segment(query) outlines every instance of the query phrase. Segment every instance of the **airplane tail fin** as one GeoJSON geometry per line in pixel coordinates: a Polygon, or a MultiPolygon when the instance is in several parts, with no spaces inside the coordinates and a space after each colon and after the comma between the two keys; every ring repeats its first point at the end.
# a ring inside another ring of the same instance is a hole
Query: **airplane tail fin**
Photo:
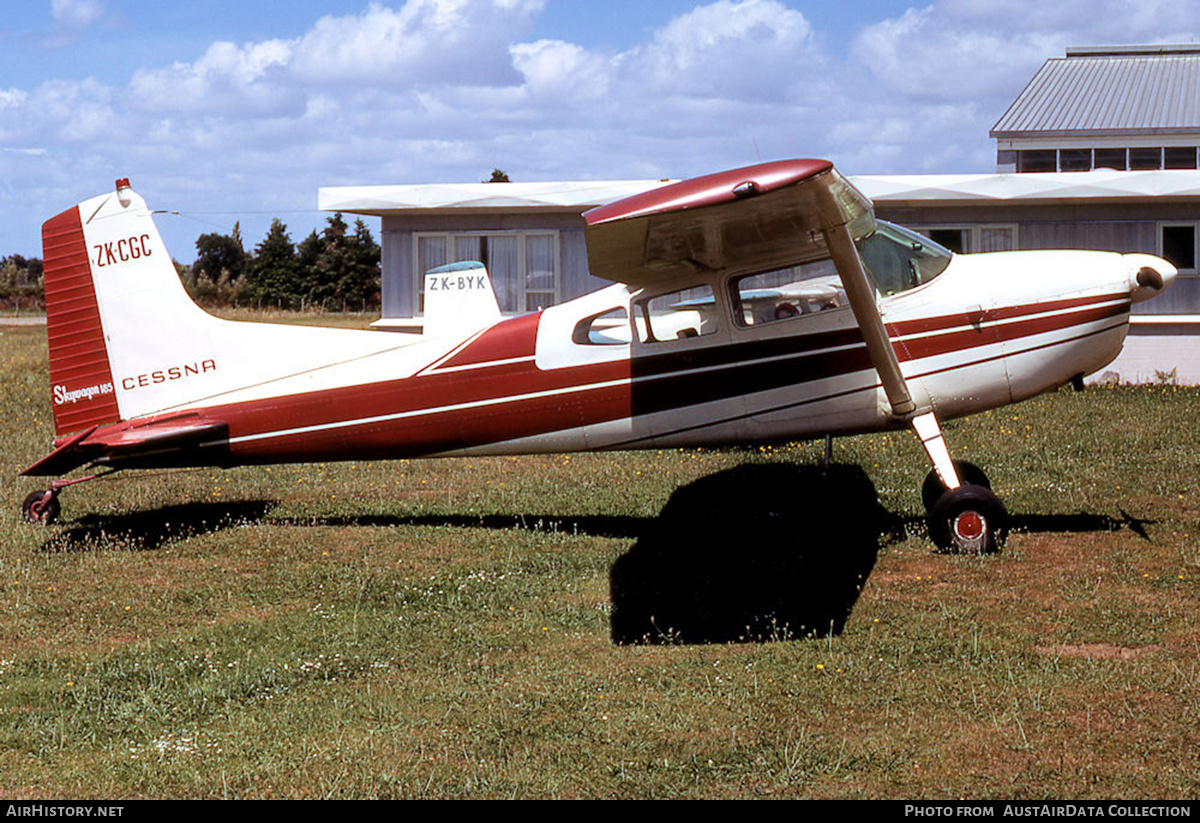
{"type": "MultiPolygon", "coordinates": [[[[88,200],[43,224],[44,263],[53,411],[57,436],[142,416],[311,389],[338,381],[350,362],[404,345],[395,336],[362,330],[320,328],[222,320],[206,313],[189,298],[144,201],[123,178],[112,192],[88,200]]],[[[360,363],[356,373],[370,374],[360,363]]]]}
{"type": "MultiPolygon", "coordinates": [[[[124,263],[134,255],[147,260],[155,257],[158,251],[149,235],[143,232],[127,232],[113,242],[96,234],[97,219],[113,199],[115,203],[128,189],[128,180],[118,180],[118,191],[68,209],[42,224],[42,252],[46,290],[46,322],[50,353],[50,377],[55,434],[61,434],[121,419],[100,300],[92,266],[124,263]]],[[[166,259],[166,251],[157,255],[166,259]]]]}
{"type": "Polygon", "coordinates": [[[485,266],[474,260],[439,267],[426,272],[424,284],[424,318],[423,335],[427,337],[442,336],[464,336],[499,321],[502,315],[485,266]]]}
{"type": "Polygon", "coordinates": [[[128,179],[120,179],[114,191],[88,200],[43,223],[43,248],[52,405],[57,436],[125,419],[166,404],[163,394],[145,391],[152,385],[197,377],[216,370],[206,332],[216,320],[196,306],[186,293],[144,201],[131,190],[128,179]],[[175,352],[185,340],[190,349],[187,357],[176,357],[175,352]]]}

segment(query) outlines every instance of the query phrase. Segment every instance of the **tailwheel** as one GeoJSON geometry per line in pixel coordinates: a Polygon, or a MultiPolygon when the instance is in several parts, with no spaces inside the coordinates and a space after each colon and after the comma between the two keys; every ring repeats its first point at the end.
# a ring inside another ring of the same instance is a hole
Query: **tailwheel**
{"type": "Polygon", "coordinates": [[[990,489],[980,485],[964,484],[941,495],[931,509],[928,516],[929,535],[940,551],[951,553],[966,553],[989,554],[998,552],[1006,536],[1008,527],[1008,514],[1002,502],[990,489]]]}
{"type": "MultiPolygon", "coordinates": [[[[948,490],[935,470],[930,470],[923,483],[921,490],[922,502],[927,513],[931,512],[938,501],[948,490]]],[[[990,490],[991,484],[985,472],[973,463],[963,460],[952,460],[953,464],[961,483],[983,487],[990,490]]]]}
{"type": "Polygon", "coordinates": [[[49,525],[57,519],[61,511],[61,505],[57,498],[57,491],[53,489],[31,492],[23,502],[21,509],[23,517],[27,522],[49,525]]]}

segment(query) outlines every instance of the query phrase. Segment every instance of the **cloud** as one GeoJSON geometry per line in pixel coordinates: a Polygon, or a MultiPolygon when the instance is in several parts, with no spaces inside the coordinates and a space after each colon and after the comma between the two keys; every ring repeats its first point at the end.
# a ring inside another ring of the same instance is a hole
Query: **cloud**
{"type": "Polygon", "coordinates": [[[167,68],[136,71],[130,82],[131,100],[134,107],[151,111],[180,113],[193,112],[227,116],[232,115],[263,117],[294,115],[304,110],[303,95],[288,78],[288,67],[294,51],[294,43],[282,40],[270,40],[242,46],[227,42],[213,43],[200,59],[192,63],[177,62],[167,68]]]}
{"type": "MultiPolygon", "coordinates": [[[[215,41],[175,62],[144,65],[124,81],[49,79],[37,85],[0,87],[0,146],[37,152],[0,152],[0,177],[11,182],[19,199],[0,213],[8,236],[32,238],[3,252],[35,253],[41,219],[129,174],[156,207],[201,211],[244,210],[243,229],[254,239],[253,210],[272,213],[311,208],[320,185],[480,180],[498,166],[518,180],[684,176],[780,157],[828,156],[850,174],[988,171],[996,149],[986,132],[1046,58],[1061,56],[1066,45],[1192,40],[1191,4],[1180,0],[1065,2],[939,0],[863,24],[846,48],[824,38],[802,12],[780,0],[716,0],[700,3],[620,48],[532,35],[544,0],[398,0],[390,5],[371,3],[355,14],[320,17],[297,36],[242,42],[215,41]]],[[[61,30],[85,31],[104,20],[104,8],[94,0],[53,6],[61,30]]],[[[189,240],[171,245],[181,257],[189,254],[189,240]]]]}
{"type": "Polygon", "coordinates": [[[513,65],[522,76],[525,90],[531,95],[541,98],[567,98],[577,100],[593,100],[607,96],[611,92],[613,67],[611,57],[590,52],[578,45],[558,40],[539,40],[534,42],[515,44],[510,48],[513,65]]]}
{"type": "Polygon", "coordinates": [[[1195,42],[1199,30],[1194,5],[1186,0],[1096,0],[1047,3],[1042,0],[1015,0],[1002,4],[970,0],[939,0],[927,6],[907,9],[900,17],[883,20],[862,30],[853,43],[851,56],[871,71],[877,83],[888,89],[926,99],[957,100],[1002,96],[1009,103],[1046,59],[1063,56],[1068,46],[1138,43],[1195,42]]]}
{"type": "Polygon", "coordinates": [[[1015,85],[1017,92],[1046,57],[1062,55],[1067,34],[1055,30],[1011,31],[990,19],[978,30],[929,6],[922,9],[909,9],[901,17],[880,22],[861,32],[853,44],[852,55],[870,69],[878,82],[890,89],[923,98],[962,99],[983,94],[1009,93],[1015,85]]]}
{"type": "Polygon", "coordinates": [[[1069,46],[1178,42],[1196,42],[1195,6],[1186,0],[1100,0],[1047,3],[1042,0],[1015,0],[1002,4],[980,0],[937,0],[930,4],[866,26],[852,41],[850,59],[861,68],[856,96],[861,102],[862,113],[848,112],[834,132],[872,172],[989,170],[996,149],[986,134],[1047,59],[1062,57],[1069,46]],[[869,119],[885,125],[871,139],[869,119]],[[903,123],[905,134],[895,128],[903,123]]]}
{"type": "Polygon", "coordinates": [[[14,88],[8,89],[0,89],[0,110],[11,108],[15,108],[23,104],[28,99],[28,93],[23,90],[14,88]]]}
{"type": "Polygon", "coordinates": [[[409,0],[397,10],[373,3],[358,15],[321,17],[301,38],[275,39],[240,45],[229,42],[214,42],[199,59],[136,72],[130,84],[134,106],[150,111],[267,118],[300,116],[308,107],[309,100],[322,94],[341,100],[361,98],[364,90],[407,90],[415,87],[504,86],[521,82],[509,51],[511,41],[527,28],[543,0],[409,0]]]}
{"type": "Polygon", "coordinates": [[[373,3],[361,15],[321,18],[299,41],[292,69],[300,80],[316,83],[345,82],[372,84],[403,82],[437,85],[470,84],[491,86],[508,84],[519,80],[508,55],[509,43],[529,28],[533,15],[543,7],[543,0],[408,0],[398,11],[373,3]]]}
{"type": "Polygon", "coordinates": [[[101,4],[96,0],[51,0],[51,16],[56,25],[71,31],[78,31],[86,28],[99,19],[103,11],[101,4]]]}
{"type": "Polygon", "coordinates": [[[773,0],[720,0],[677,17],[655,33],[652,41],[622,57],[623,67],[629,79],[644,83],[657,92],[695,96],[763,99],[778,96],[781,90],[793,87],[803,69],[820,65],[821,59],[815,46],[812,28],[802,13],[773,0]]]}
{"type": "Polygon", "coordinates": [[[43,44],[50,48],[60,48],[75,42],[85,31],[102,18],[104,10],[100,0],[52,0],[51,7],[52,31],[43,44]]]}

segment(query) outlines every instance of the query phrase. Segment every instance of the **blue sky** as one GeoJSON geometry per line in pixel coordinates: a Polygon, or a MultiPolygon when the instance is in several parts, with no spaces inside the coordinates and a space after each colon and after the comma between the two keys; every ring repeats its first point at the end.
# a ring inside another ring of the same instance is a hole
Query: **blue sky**
{"type": "Polygon", "coordinates": [[[252,0],[167,4],[138,0],[57,0],[5,3],[0,37],[0,254],[40,255],[40,222],[128,175],[153,208],[173,211],[158,221],[175,258],[190,262],[198,233],[229,230],[239,220],[248,247],[260,241],[272,216],[283,218],[297,241],[325,220],[315,209],[318,186],[480,180],[500,166],[515,180],[684,177],[763,160],[803,156],[829,157],[849,174],[990,171],[995,159],[988,130],[1045,59],[1062,55],[1066,45],[1195,42],[1200,27],[1192,0],[1045,0],[820,3],[797,0],[418,0],[263,3],[252,0]]]}

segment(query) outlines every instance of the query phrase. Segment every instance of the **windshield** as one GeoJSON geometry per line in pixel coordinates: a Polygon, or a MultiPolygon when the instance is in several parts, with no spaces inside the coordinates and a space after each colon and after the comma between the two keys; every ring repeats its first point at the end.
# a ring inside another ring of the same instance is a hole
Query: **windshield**
{"type": "Polygon", "coordinates": [[[856,241],[856,246],[865,268],[882,295],[892,295],[914,288],[933,279],[948,266],[953,253],[929,239],[910,230],[884,221],[876,221],[876,230],[871,234],[856,241]]]}

